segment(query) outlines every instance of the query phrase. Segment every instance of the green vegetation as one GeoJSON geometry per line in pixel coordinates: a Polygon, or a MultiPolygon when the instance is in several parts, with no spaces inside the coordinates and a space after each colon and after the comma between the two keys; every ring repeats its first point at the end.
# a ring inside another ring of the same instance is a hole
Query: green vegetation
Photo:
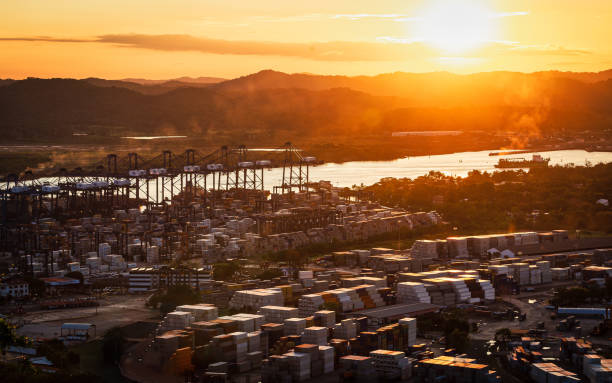
{"type": "Polygon", "coordinates": [[[509,339],[510,339],[511,334],[511,330],[508,328],[499,328],[495,333],[495,340],[498,341],[505,341],[509,339]]]}
{"type": "Polygon", "coordinates": [[[507,171],[492,173],[483,173],[473,170],[466,178],[455,178],[436,171],[415,179],[386,179],[365,189],[374,193],[375,198],[384,204],[403,207],[413,211],[437,210],[453,226],[457,227],[459,232],[479,232],[525,230],[548,230],[556,228],[593,230],[612,233],[612,210],[595,202],[601,198],[608,198],[612,193],[612,164],[600,164],[595,166],[534,168],[528,172],[520,171],[507,171]]]}
{"type": "Polygon", "coordinates": [[[169,287],[166,291],[161,291],[156,293],[147,301],[146,306],[153,308],[159,308],[162,315],[172,311],[179,305],[196,304],[201,302],[202,298],[199,292],[186,285],[178,285],[169,287]]]}
{"type": "Polygon", "coordinates": [[[86,373],[77,373],[71,374],[61,371],[53,373],[45,373],[35,368],[28,362],[25,361],[14,364],[0,364],[0,375],[5,382],[16,383],[81,383],[85,382],[90,383],[103,383],[102,379],[92,374],[86,373]]]}
{"type": "Polygon", "coordinates": [[[80,369],[81,373],[97,377],[91,383],[97,382],[114,383],[129,382],[121,374],[121,372],[117,365],[107,362],[104,358],[103,347],[104,343],[102,339],[98,339],[93,341],[87,342],[71,348],[72,350],[80,355],[80,369]]]}
{"type": "Polygon", "coordinates": [[[118,363],[124,351],[125,347],[125,341],[124,336],[120,327],[114,327],[106,331],[103,338],[102,343],[102,351],[103,357],[105,362],[110,363],[118,363]]]}
{"type": "Polygon", "coordinates": [[[256,275],[257,280],[258,279],[265,280],[271,280],[271,279],[283,276],[283,274],[281,270],[277,268],[268,268],[256,275]]]}
{"type": "Polygon", "coordinates": [[[226,262],[216,263],[213,268],[213,276],[215,280],[228,281],[232,280],[235,276],[241,269],[240,264],[236,261],[226,262]]]}
{"type": "Polygon", "coordinates": [[[431,313],[417,317],[417,327],[420,332],[439,331],[443,333],[448,347],[455,348],[458,352],[462,352],[466,351],[469,345],[469,338],[470,326],[465,313],[458,309],[451,309],[438,313],[431,313]]]}
{"type": "Polygon", "coordinates": [[[606,283],[604,287],[600,287],[597,283],[590,283],[583,286],[564,287],[556,290],[554,296],[550,301],[551,305],[566,307],[578,307],[586,303],[604,303],[612,299],[612,279],[606,279],[606,283]]]}
{"type": "Polygon", "coordinates": [[[24,276],[25,281],[29,284],[29,289],[30,293],[32,296],[43,297],[45,294],[46,290],[46,286],[45,282],[35,277],[27,275],[24,276]]]}
{"type": "Polygon", "coordinates": [[[68,349],[60,339],[52,339],[44,342],[37,348],[37,355],[45,356],[50,361],[53,363],[54,367],[64,370],[70,371],[79,366],[80,362],[80,355],[68,349]]]}
{"type": "Polygon", "coordinates": [[[4,318],[0,318],[0,351],[3,357],[5,356],[7,348],[11,346],[24,346],[30,342],[27,338],[16,335],[16,328],[6,320],[4,318]]]}
{"type": "Polygon", "coordinates": [[[9,153],[3,151],[0,155],[0,175],[5,175],[13,173],[15,174],[19,174],[30,168],[35,168],[39,165],[51,161],[51,157],[49,152],[13,152],[9,153]]]}
{"type": "MultiPolygon", "coordinates": [[[[19,383],[79,383],[86,381],[89,383],[102,383],[99,378],[90,374],[85,374],[78,372],[78,367],[80,359],[79,354],[70,350],[59,340],[51,340],[41,344],[37,350],[37,354],[46,357],[55,365],[53,366],[62,370],[52,374],[42,372],[38,369],[32,366],[29,361],[25,360],[17,363],[0,363],[0,376],[4,382],[19,383]]],[[[0,348],[4,359],[5,354],[8,347],[13,345],[18,346],[26,346],[30,344],[27,338],[16,336],[15,327],[0,317],[0,348]]]]}

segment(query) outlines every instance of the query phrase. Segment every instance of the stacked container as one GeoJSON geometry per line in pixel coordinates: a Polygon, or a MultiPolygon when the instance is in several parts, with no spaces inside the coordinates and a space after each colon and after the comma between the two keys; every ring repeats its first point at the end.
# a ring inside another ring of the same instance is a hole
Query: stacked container
{"type": "Polygon", "coordinates": [[[333,334],[334,338],[343,339],[349,340],[357,336],[357,323],[352,319],[345,319],[339,323],[334,326],[333,330],[333,334]]]}
{"type": "Polygon", "coordinates": [[[514,280],[520,285],[525,285],[529,284],[530,280],[530,276],[529,265],[526,263],[515,263],[508,266],[512,268],[514,280]]]}
{"type": "Polygon", "coordinates": [[[302,341],[303,343],[319,345],[323,346],[327,344],[327,340],[329,331],[327,327],[309,327],[304,330],[302,337],[302,341]]]}
{"type": "Polygon", "coordinates": [[[175,311],[186,312],[190,312],[193,316],[193,321],[199,322],[200,321],[208,321],[212,320],[217,319],[218,315],[218,311],[217,307],[209,304],[198,304],[196,305],[185,305],[177,306],[175,311]]]}
{"type": "Polygon", "coordinates": [[[314,313],[315,320],[320,322],[318,324],[323,327],[332,328],[336,322],[335,321],[336,314],[335,311],[327,310],[322,310],[314,313]]]}
{"type": "Polygon", "coordinates": [[[184,329],[189,326],[190,326],[193,321],[193,315],[188,312],[179,311],[175,311],[167,314],[161,324],[161,328],[168,330],[176,330],[174,329],[180,330],[184,329]]]}
{"type": "Polygon", "coordinates": [[[423,283],[415,282],[401,282],[397,284],[397,299],[398,303],[432,303],[429,295],[423,283]]]}
{"type": "Polygon", "coordinates": [[[288,362],[289,370],[294,382],[299,382],[307,380],[311,377],[311,372],[310,368],[311,362],[311,358],[309,354],[305,354],[293,352],[289,352],[283,355],[287,357],[288,362]]]}
{"type": "Polygon", "coordinates": [[[416,344],[417,328],[417,322],[416,318],[403,318],[398,321],[402,334],[402,338],[405,338],[407,343],[405,346],[412,346],[416,344]]]}
{"type": "Polygon", "coordinates": [[[530,280],[530,284],[541,284],[542,282],[542,272],[538,266],[536,265],[531,265],[529,266],[530,280]]]}
{"type": "Polygon", "coordinates": [[[298,317],[298,309],[293,307],[275,306],[263,306],[258,312],[259,315],[264,315],[266,322],[277,323],[284,323],[285,319],[298,317]]]}
{"type": "Polygon", "coordinates": [[[549,261],[538,261],[540,262],[536,262],[536,264],[539,268],[541,271],[541,279],[544,284],[552,282],[552,278],[551,265],[549,261]]]}
{"type": "Polygon", "coordinates": [[[289,318],[284,320],[284,335],[302,335],[306,327],[306,319],[302,318],[289,318]]]}
{"type": "Polygon", "coordinates": [[[409,359],[405,357],[405,352],[384,350],[376,350],[369,353],[372,359],[374,367],[378,374],[385,379],[397,379],[409,376],[409,371],[411,368],[411,363],[409,359]]]}
{"type": "Polygon", "coordinates": [[[561,268],[551,268],[551,272],[552,280],[558,281],[562,281],[570,279],[569,278],[569,269],[568,267],[565,267],[561,268]]]}

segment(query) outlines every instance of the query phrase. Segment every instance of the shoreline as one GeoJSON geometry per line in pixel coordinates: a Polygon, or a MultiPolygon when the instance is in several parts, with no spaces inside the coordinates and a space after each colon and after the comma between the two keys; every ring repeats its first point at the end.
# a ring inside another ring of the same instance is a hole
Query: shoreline
{"type": "MultiPolygon", "coordinates": [[[[44,169],[64,167],[68,168],[79,166],[85,167],[96,162],[111,153],[123,153],[136,151],[145,158],[158,155],[162,148],[157,145],[140,145],[136,147],[123,145],[99,145],[82,143],[76,144],[47,144],[35,143],[29,144],[17,143],[15,144],[0,144],[0,158],[4,164],[0,168],[0,177],[12,173],[20,174],[29,170],[35,173],[39,170],[44,169]]],[[[582,145],[555,145],[554,147],[544,146],[521,149],[494,149],[486,145],[476,145],[451,149],[446,147],[435,150],[407,150],[403,151],[391,150],[381,153],[379,145],[373,144],[369,152],[368,147],[355,147],[337,146],[325,148],[318,147],[311,147],[312,143],[305,143],[303,151],[323,161],[316,168],[327,164],[340,165],[352,162],[387,162],[410,158],[488,151],[490,157],[500,157],[505,155],[572,150],[583,150],[589,153],[596,152],[612,152],[612,146],[608,145],[603,146],[586,144],[582,145]]],[[[184,151],[184,147],[175,147],[168,145],[167,149],[179,153],[184,151]]],[[[215,150],[207,145],[198,150],[204,152],[215,150]]]]}

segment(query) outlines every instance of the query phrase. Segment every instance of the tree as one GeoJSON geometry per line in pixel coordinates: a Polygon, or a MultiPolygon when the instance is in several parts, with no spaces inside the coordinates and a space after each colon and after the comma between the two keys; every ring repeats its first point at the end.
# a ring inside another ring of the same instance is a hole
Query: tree
{"type": "Polygon", "coordinates": [[[169,287],[166,291],[157,292],[149,299],[146,304],[148,307],[155,308],[159,308],[161,313],[164,314],[174,310],[178,305],[195,304],[202,302],[202,298],[199,292],[187,285],[177,285],[169,287]]]}
{"type": "Polygon", "coordinates": [[[16,335],[15,327],[6,320],[4,318],[0,318],[0,350],[4,358],[6,354],[6,350],[11,346],[25,346],[30,343],[27,338],[16,335]]]}
{"type": "Polygon", "coordinates": [[[118,363],[124,350],[125,340],[122,332],[120,327],[114,327],[108,330],[107,330],[103,337],[102,342],[102,351],[105,362],[110,363],[118,363]]]}
{"type": "Polygon", "coordinates": [[[455,329],[446,337],[447,341],[447,345],[455,349],[459,352],[464,352],[467,348],[469,344],[469,336],[467,332],[462,331],[458,329],[455,329]]]}
{"type": "Polygon", "coordinates": [[[55,366],[61,369],[68,369],[74,366],[78,366],[80,362],[80,358],[79,354],[69,350],[64,344],[63,342],[57,339],[53,339],[43,342],[37,349],[37,354],[47,357],[55,366]]]}
{"type": "Polygon", "coordinates": [[[510,339],[511,334],[511,330],[508,328],[499,328],[495,333],[495,340],[498,341],[506,341],[509,339],[510,339]]]}
{"type": "Polygon", "coordinates": [[[0,364],[0,376],[4,382],[35,383],[80,383],[84,382],[91,383],[102,383],[102,379],[89,373],[83,373],[69,374],[63,371],[59,371],[54,373],[45,373],[33,367],[27,360],[19,363],[6,363],[0,364]]]}
{"type": "Polygon", "coordinates": [[[41,297],[45,296],[46,286],[45,282],[37,278],[29,276],[25,276],[24,278],[27,283],[28,283],[29,287],[30,295],[35,296],[41,297]]]}
{"type": "Polygon", "coordinates": [[[270,280],[277,277],[281,277],[283,274],[281,270],[277,268],[268,268],[259,273],[256,277],[257,279],[266,280],[270,280]]]}
{"type": "Polygon", "coordinates": [[[224,262],[215,264],[213,270],[213,276],[215,280],[229,281],[233,278],[235,273],[236,273],[240,270],[240,266],[237,262],[231,261],[233,262],[224,262]]]}

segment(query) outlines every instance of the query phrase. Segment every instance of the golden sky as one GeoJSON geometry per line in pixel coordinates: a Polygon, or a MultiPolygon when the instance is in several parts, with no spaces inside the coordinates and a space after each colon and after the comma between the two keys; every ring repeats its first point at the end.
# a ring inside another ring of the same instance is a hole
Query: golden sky
{"type": "Polygon", "coordinates": [[[462,73],[497,70],[507,70],[528,72],[552,69],[575,71],[598,71],[612,68],[612,0],[425,0],[421,1],[323,0],[295,1],[267,0],[248,1],[218,0],[2,0],[0,4],[0,78],[49,77],[100,77],[114,79],[132,77],[163,79],[185,76],[210,76],[232,78],[265,69],[325,74],[368,75],[394,71],[423,72],[443,70],[462,73]]]}

